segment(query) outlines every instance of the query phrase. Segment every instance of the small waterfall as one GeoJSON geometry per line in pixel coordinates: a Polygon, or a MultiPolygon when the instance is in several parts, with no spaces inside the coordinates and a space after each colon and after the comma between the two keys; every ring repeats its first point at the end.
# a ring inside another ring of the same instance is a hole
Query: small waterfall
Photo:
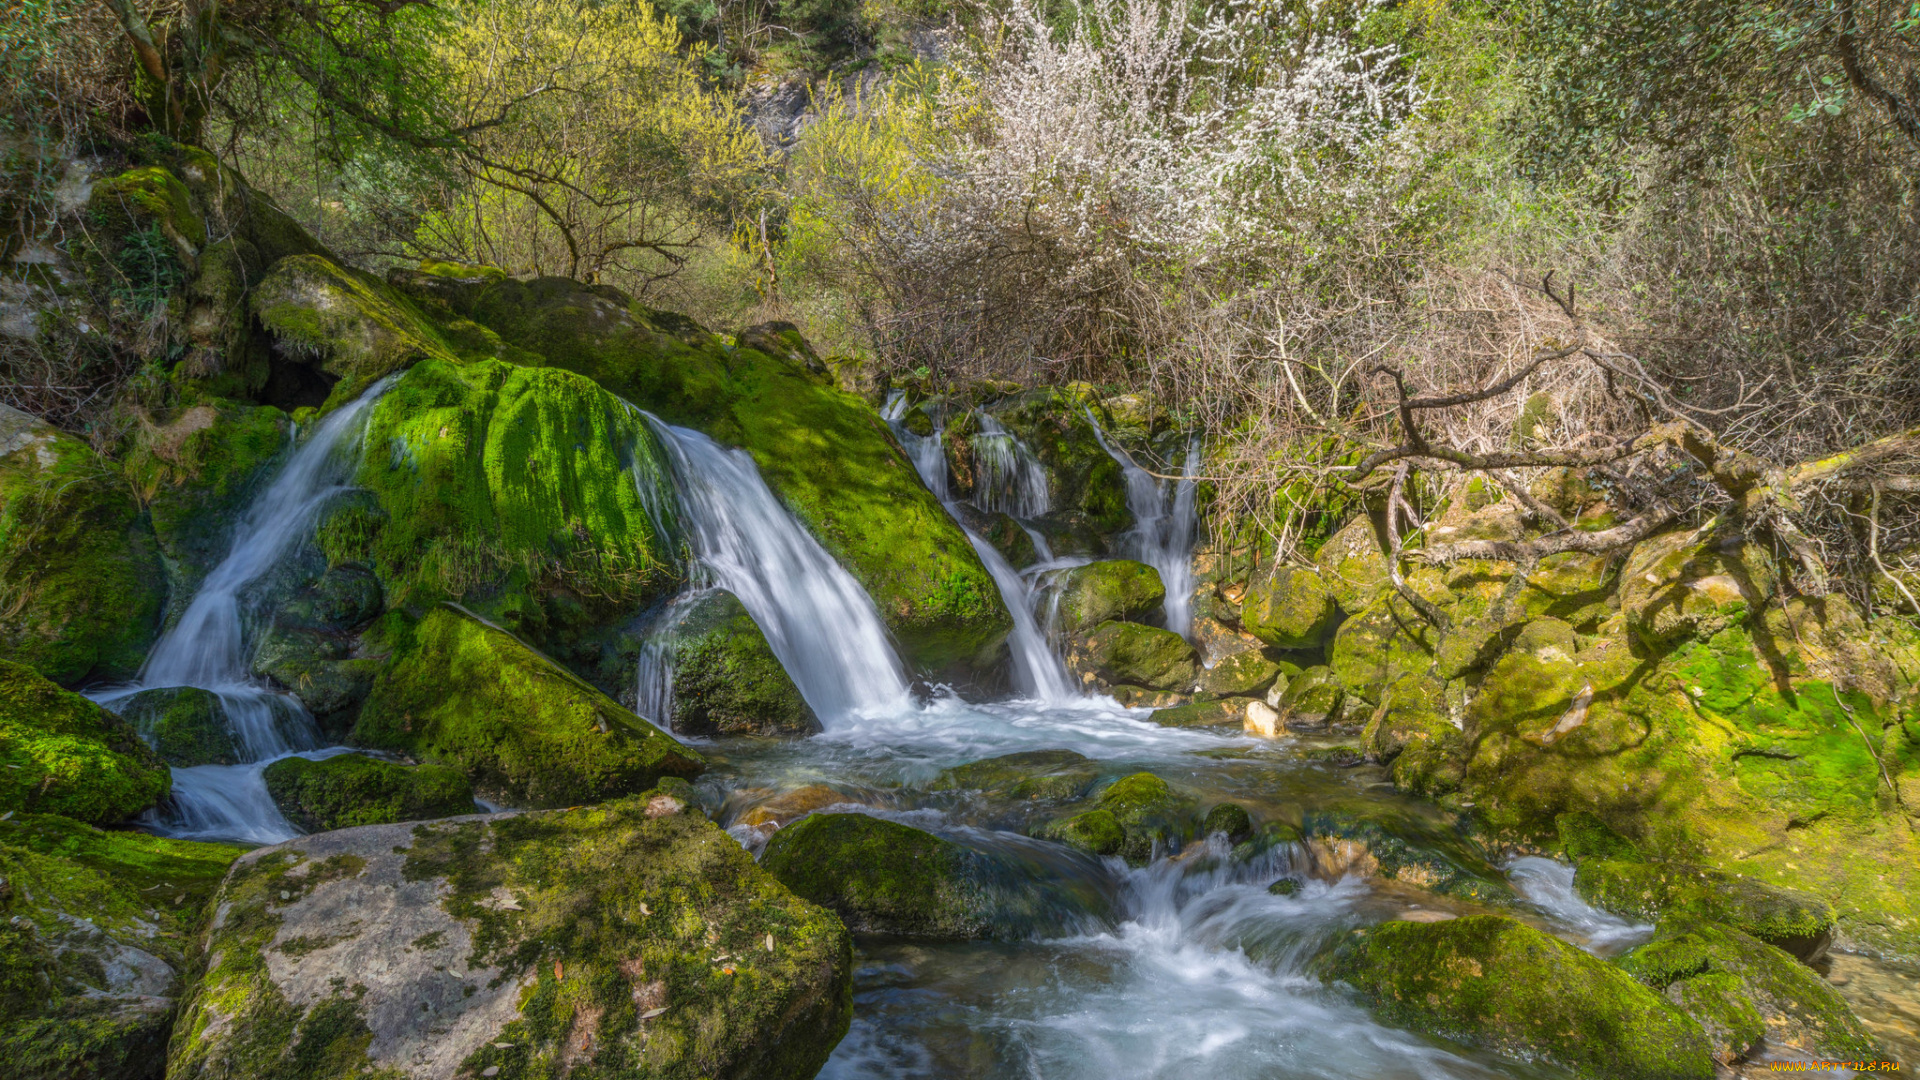
{"type": "MultiPolygon", "coordinates": [[[[786,671],[826,727],[846,716],[904,710],[908,702],[907,682],[871,599],[772,494],[747,452],[726,448],[698,431],[670,426],[649,415],[648,419],[672,459],[681,509],[691,527],[693,551],[711,583],[732,592],[751,614],[786,671]]],[[[670,691],[642,687],[642,693],[661,695],[670,691]]]]}
{"type": "Polygon", "coordinates": [[[979,414],[980,431],[971,439],[979,474],[972,501],[983,510],[1007,514],[1017,519],[1035,519],[1045,514],[1050,507],[1050,492],[1045,469],[1031,451],[992,416],[983,412],[979,414]]]}
{"type": "Polygon", "coordinates": [[[244,763],[236,766],[200,766],[174,770],[173,810],[161,827],[172,835],[274,842],[298,834],[273,806],[260,775],[268,760],[320,746],[320,735],[301,702],[253,680],[249,668],[242,592],[273,569],[310,532],[315,515],[332,497],[348,489],[367,410],[391,384],[388,378],[323,420],[251,504],[235,531],[227,556],[204,579],[182,616],[156,643],[135,683],[102,692],[95,699],[110,706],[144,690],[188,685],[215,693],[244,763]]]}
{"type": "Polygon", "coordinates": [[[1198,440],[1190,440],[1180,479],[1163,481],[1146,472],[1122,449],[1110,442],[1090,413],[1086,416],[1101,447],[1121,466],[1127,483],[1127,502],[1136,524],[1120,538],[1123,555],[1156,568],[1165,588],[1164,614],[1167,628],[1186,637],[1191,635],[1193,590],[1192,554],[1197,526],[1195,477],[1200,464],[1198,440]]]}
{"type": "MultiPolygon", "coordinates": [[[[947,482],[947,468],[940,429],[925,438],[915,435],[899,424],[906,399],[896,392],[883,414],[926,485],[965,534],[993,579],[1015,623],[1009,639],[1015,687],[1022,693],[1043,702],[1065,702],[1079,697],[1059,657],[1052,650],[1033,615],[1034,595],[1030,586],[996,549],[968,527],[958,512],[947,482]]],[[[1045,513],[1045,472],[1040,477],[1040,513],[1045,513]]],[[[1008,442],[1016,441],[1001,429],[1008,442]]]]}

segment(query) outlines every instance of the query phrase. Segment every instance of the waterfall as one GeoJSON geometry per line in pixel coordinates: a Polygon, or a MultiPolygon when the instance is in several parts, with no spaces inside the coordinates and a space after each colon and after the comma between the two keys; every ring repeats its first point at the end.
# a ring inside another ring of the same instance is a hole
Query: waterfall
{"type": "MultiPolygon", "coordinates": [[[[950,493],[941,430],[926,437],[916,436],[898,423],[904,411],[904,395],[896,393],[883,413],[920,476],[965,535],[994,580],[1015,624],[1009,639],[1015,686],[1021,693],[1044,702],[1059,703],[1079,698],[1059,657],[1051,649],[1034,616],[1034,592],[1002,554],[965,524],[950,493]]],[[[1045,513],[1047,495],[1044,471],[1040,472],[1038,513],[1045,513]]],[[[1018,461],[1015,451],[1007,446],[1004,460],[1018,461]]],[[[1018,445],[1009,432],[999,429],[1006,443],[1018,445]]]]}
{"type": "Polygon", "coordinates": [[[971,439],[978,473],[973,502],[983,510],[1007,514],[1017,519],[1035,519],[1045,514],[1050,506],[1050,493],[1045,469],[1032,452],[992,416],[983,412],[979,416],[980,431],[971,439]]]}
{"type": "MultiPolygon", "coordinates": [[[[667,449],[672,462],[681,510],[690,525],[693,550],[710,584],[726,589],[741,601],[809,705],[829,729],[840,717],[905,710],[908,700],[906,679],[873,603],[855,579],[836,562],[772,494],[747,452],[728,449],[698,431],[668,425],[649,415],[647,419],[667,449]]],[[[665,701],[660,687],[643,687],[642,693],[665,701]]]]}
{"type": "Polygon", "coordinates": [[[267,760],[319,747],[320,735],[302,703],[251,678],[241,593],[269,572],[310,532],[314,516],[332,497],[348,489],[366,412],[392,381],[388,378],[324,419],[250,505],[236,529],[227,555],[205,578],[179,620],[166,631],[150,653],[135,683],[98,693],[95,699],[110,706],[146,689],[188,686],[208,690],[217,696],[243,764],[174,769],[173,811],[161,825],[169,834],[273,842],[297,835],[268,798],[260,774],[267,760]]]}
{"type": "Polygon", "coordinates": [[[1124,556],[1155,567],[1165,588],[1164,614],[1167,628],[1188,638],[1192,623],[1191,603],[1194,586],[1192,555],[1197,524],[1195,475],[1199,467],[1199,440],[1190,440],[1180,479],[1161,481],[1140,467],[1126,451],[1111,443],[1089,412],[1087,419],[1101,447],[1121,466],[1127,484],[1127,503],[1136,524],[1119,538],[1124,556]]]}

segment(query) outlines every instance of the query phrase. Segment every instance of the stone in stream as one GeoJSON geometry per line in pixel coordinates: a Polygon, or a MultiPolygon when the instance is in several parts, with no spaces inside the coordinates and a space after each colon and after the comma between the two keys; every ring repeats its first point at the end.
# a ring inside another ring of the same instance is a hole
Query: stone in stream
{"type": "Polygon", "coordinates": [[[1098,778],[1097,765],[1090,759],[1072,750],[1045,750],[1014,753],[945,769],[929,786],[929,790],[977,790],[994,796],[1025,801],[1064,801],[1082,797],[1098,778]]]}
{"type": "Polygon", "coordinates": [[[107,824],[133,817],[164,799],[171,789],[171,776],[165,763],[141,740],[129,724],[97,704],[50,681],[23,664],[0,659],[0,812],[56,813],[89,823],[107,824]]]}
{"type": "Polygon", "coordinates": [[[1204,819],[1201,828],[1202,835],[1210,836],[1216,833],[1224,834],[1230,842],[1237,843],[1247,840],[1253,835],[1254,826],[1251,817],[1244,807],[1231,803],[1223,803],[1210,810],[1204,819]]]}
{"type": "Polygon", "coordinates": [[[1084,676],[1089,675],[1108,684],[1124,684],[1153,690],[1172,691],[1184,690],[1192,685],[1198,670],[1194,650],[1179,635],[1167,630],[1141,624],[1109,621],[1100,625],[1091,633],[1070,642],[1067,658],[1068,668],[1084,676]]]}
{"type": "Polygon", "coordinates": [[[1242,698],[1226,698],[1201,701],[1155,710],[1149,718],[1153,723],[1170,727],[1237,727],[1242,725],[1250,699],[1242,698]]]}
{"type": "Polygon", "coordinates": [[[159,838],[136,832],[107,832],[55,815],[15,814],[0,820],[0,1057],[9,1076],[37,1080],[145,1080],[162,1074],[177,999],[197,959],[197,933],[206,904],[242,848],[159,838]]]}
{"type": "Polygon", "coordinates": [[[1725,924],[1811,963],[1823,958],[1831,944],[1836,921],[1831,905],[1816,897],[1774,886],[1750,877],[1681,863],[1641,861],[1637,858],[1588,859],[1579,862],[1574,882],[1577,893],[1594,906],[1632,917],[1651,919],[1690,916],[1725,924]]]}
{"type": "Polygon", "coordinates": [[[1401,808],[1373,802],[1345,801],[1315,808],[1305,814],[1301,826],[1307,870],[1314,876],[1333,883],[1348,875],[1389,878],[1442,895],[1483,902],[1500,902],[1511,898],[1511,889],[1503,875],[1471,839],[1444,825],[1401,808]]]}
{"type": "Polygon", "coordinates": [[[239,759],[219,698],[209,691],[193,687],[167,687],[142,691],[128,698],[120,710],[121,717],[139,733],[169,766],[235,765],[239,759]]]}
{"type": "Polygon", "coordinates": [[[168,1068],[172,1076],[300,1076],[322,1058],[333,1075],[373,1074],[449,1080],[459,1077],[634,1074],[749,1079],[814,1075],[850,1025],[853,956],[847,931],[832,914],[791,895],[719,829],[663,791],[591,807],[355,828],[301,838],[246,854],[222,887],[207,938],[207,971],[182,1010],[168,1068]]]}
{"type": "Polygon", "coordinates": [[[673,624],[660,630],[673,659],[672,729],[678,734],[699,736],[740,735],[797,736],[819,732],[821,723],[773,652],[757,624],[736,597],[717,588],[678,608],[673,624]]]}
{"type": "Polygon", "coordinates": [[[1146,865],[1157,846],[1164,847],[1175,840],[1185,840],[1192,829],[1192,801],[1171,789],[1162,778],[1143,771],[1117,780],[1104,791],[1093,808],[1043,825],[1034,834],[1099,856],[1118,855],[1134,866],[1146,865]]]}
{"type": "Polygon", "coordinates": [[[1341,684],[1327,667],[1310,667],[1290,680],[1277,705],[1278,724],[1290,733],[1319,733],[1342,724],[1345,692],[1341,684]]]}
{"type": "Polygon", "coordinates": [[[359,754],[342,754],[315,761],[293,755],[274,762],[264,770],[263,778],[270,796],[287,819],[303,832],[320,832],[363,825],[385,824],[471,814],[475,809],[471,784],[460,770],[438,765],[404,765],[359,754]]]}
{"type": "Polygon", "coordinates": [[[1336,626],[1339,614],[1338,607],[1319,574],[1312,570],[1295,567],[1276,567],[1268,579],[1251,584],[1242,599],[1239,614],[1243,629],[1271,647],[1289,650],[1316,650],[1324,645],[1336,626]]]}
{"type": "Polygon", "coordinates": [[[1698,1023],[1616,967],[1545,933],[1503,916],[1479,915],[1436,922],[1394,921],[1353,931],[1316,965],[1323,980],[1346,984],[1384,1020],[1517,1058],[1543,1060],[1594,1080],[1708,1080],[1715,1075],[1709,1040],[1698,1023]]]}
{"type": "Polygon", "coordinates": [[[1200,673],[1196,685],[1195,698],[1248,697],[1261,698],[1283,673],[1289,676],[1299,674],[1298,666],[1277,662],[1257,652],[1249,651],[1224,657],[1200,673]]]}
{"type": "Polygon", "coordinates": [[[1824,978],[1783,951],[1738,930],[1703,919],[1682,916],[1663,920],[1655,938],[1617,959],[1619,966],[1701,1024],[1713,1044],[1715,1055],[1723,1064],[1733,1064],[1765,1039],[1770,1047],[1795,1050],[1822,1060],[1862,1060],[1883,1056],[1873,1037],[1824,978]]]}
{"type": "Polygon", "coordinates": [[[645,790],[666,776],[693,777],[705,768],[701,757],[500,629],[452,608],[438,607],[412,628],[410,646],[379,677],[353,729],[351,743],[461,769],[482,797],[521,807],[569,806],[645,790]]]}
{"type": "Polygon", "coordinates": [[[1159,612],[1166,591],[1154,567],[1132,560],[1106,560],[1075,567],[1066,574],[1058,601],[1058,628],[1064,634],[1073,636],[1085,633],[1107,621],[1135,621],[1159,612]]]}

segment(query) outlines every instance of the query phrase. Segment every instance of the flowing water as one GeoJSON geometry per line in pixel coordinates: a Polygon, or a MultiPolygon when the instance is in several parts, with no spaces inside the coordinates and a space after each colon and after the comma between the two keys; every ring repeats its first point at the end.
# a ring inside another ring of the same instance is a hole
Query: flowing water
{"type": "Polygon", "coordinates": [[[142,690],[192,686],[212,692],[219,701],[242,764],[175,768],[171,806],[156,823],[156,830],[168,835],[271,843],[298,835],[269,799],[261,774],[271,761],[297,752],[312,757],[322,737],[297,698],[277,692],[250,674],[247,592],[311,534],[316,515],[330,500],[347,490],[356,465],[368,410],[390,384],[386,379],[326,417],[293,453],[248,508],[235,530],[227,554],[202,582],[183,613],[154,646],[134,683],[98,692],[93,697],[111,709],[142,690]]]}
{"type": "Polygon", "coordinates": [[[1196,498],[1200,448],[1197,440],[1189,440],[1180,477],[1171,479],[1159,479],[1137,464],[1133,457],[1107,437],[1089,415],[1088,420],[1100,445],[1122,469],[1126,483],[1128,507],[1136,523],[1120,538],[1123,555],[1156,568],[1165,588],[1164,614],[1166,628],[1187,637],[1191,637],[1193,590],[1192,554],[1197,530],[1196,498]]]}

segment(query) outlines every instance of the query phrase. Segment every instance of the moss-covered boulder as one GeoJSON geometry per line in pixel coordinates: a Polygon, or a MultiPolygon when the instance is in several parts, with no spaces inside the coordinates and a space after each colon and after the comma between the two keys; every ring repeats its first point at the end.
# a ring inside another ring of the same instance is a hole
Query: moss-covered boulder
{"type": "Polygon", "coordinates": [[[154,533],[172,579],[173,604],[184,605],[203,577],[226,556],[234,528],[251,500],[289,447],[289,418],[277,408],[204,400],[142,425],[125,464],[126,473],[148,507],[154,533]]]}
{"type": "Polygon", "coordinates": [[[788,354],[769,355],[747,343],[732,349],[689,319],[646,308],[611,288],[549,278],[472,284],[441,292],[451,312],[483,325],[537,361],[580,373],[628,401],[750,452],[769,485],[864,587],[897,640],[907,665],[923,673],[967,675],[992,665],[1012,622],[996,587],[964,535],[924,485],[867,403],[828,386],[825,378],[788,354]]]}
{"type": "Polygon", "coordinates": [[[720,830],[664,792],[587,808],[356,828],[311,836],[251,853],[238,864],[217,898],[222,915],[208,933],[209,968],[182,1011],[169,1065],[171,1075],[314,1075],[321,1061],[331,1076],[357,1073],[520,1078],[558,1074],[736,1078],[813,1075],[851,1022],[852,954],[847,932],[829,912],[793,897],[720,830]]]}
{"type": "Polygon", "coordinates": [[[1035,830],[1035,835],[1055,840],[1094,855],[1119,855],[1135,866],[1145,865],[1157,850],[1186,840],[1193,830],[1193,802],[1153,773],[1141,772],[1122,778],[1107,786],[1091,809],[1044,824],[1035,830]]]}
{"type": "Polygon", "coordinates": [[[974,762],[944,770],[929,786],[929,791],[972,790],[1003,798],[1026,801],[1064,801],[1082,797],[1099,776],[1095,762],[1070,749],[1020,752],[974,762]]]}
{"type": "Polygon", "coordinates": [[[1703,640],[1731,627],[1741,626],[1772,592],[1776,573],[1770,553],[1735,533],[1715,533],[1712,523],[1701,530],[1663,534],[1639,543],[1629,556],[1621,573],[1620,602],[1630,630],[1653,648],[1664,648],[1692,636],[1703,640]]]}
{"type": "Polygon", "coordinates": [[[239,754],[218,696],[207,690],[191,687],[174,687],[144,690],[128,698],[120,708],[120,715],[154,750],[166,764],[176,767],[238,764],[239,754]]]}
{"type": "Polygon", "coordinates": [[[360,561],[376,570],[390,606],[420,606],[443,598],[467,601],[488,617],[545,645],[561,644],[581,628],[625,616],[667,591],[677,576],[678,547],[669,534],[673,501],[665,452],[636,412],[586,378],[561,370],[523,367],[492,360],[460,365],[437,359],[415,365],[371,409],[359,483],[374,494],[376,508],[353,503],[322,524],[319,534],[331,561],[360,561]]]}
{"type": "Polygon", "coordinates": [[[466,613],[443,607],[434,609],[394,645],[397,654],[379,677],[355,724],[350,741],[361,746],[407,754],[421,761],[452,766],[467,774],[479,795],[516,807],[569,806],[649,789],[664,776],[694,777],[705,767],[699,756],[505,632],[466,613]]]}
{"type": "Polygon", "coordinates": [[[673,623],[657,630],[655,641],[667,651],[673,670],[671,725],[675,733],[700,736],[733,735],[806,735],[820,730],[820,723],[746,609],[731,593],[715,589],[673,609],[673,623]]]}
{"type": "Polygon", "coordinates": [[[1468,900],[1497,902],[1512,896],[1504,876],[1471,839],[1442,821],[1382,803],[1339,801],[1307,811],[1299,825],[1308,868],[1319,878],[1334,882],[1346,876],[1390,878],[1429,891],[1468,900]]]}
{"type": "Polygon", "coordinates": [[[1246,589],[1239,611],[1242,628],[1272,647],[1293,650],[1312,650],[1322,647],[1335,628],[1339,613],[1336,603],[1318,572],[1297,567],[1277,567],[1267,579],[1255,582],[1246,589]]]}
{"type": "Polygon", "coordinates": [[[162,1073],[175,1002],[196,958],[196,934],[205,905],[241,848],[158,838],[135,832],[105,832],[60,816],[29,814],[0,819],[0,1011],[0,1053],[10,1076],[26,1080],[147,1080],[162,1073]]]}
{"type": "Polygon", "coordinates": [[[305,832],[320,832],[356,826],[433,819],[473,813],[476,809],[471,782],[459,770],[439,765],[408,766],[360,754],[341,754],[317,760],[294,756],[275,761],[264,770],[264,782],[276,805],[293,825],[305,832]]]}
{"type": "Polygon", "coordinates": [[[1703,918],[1736,929],[1810,962],[1823,957],[1831,943],[1835,920],[1831,905],[1817,898],[1743,876],[1679,863],[1655,862],[1616,858],[1588,858],[1579,863],[1575,878],[1575,891],[1595,906],[1638,918],[1663,920],[1675,917],[1703,918]]]}
{"type": "Polygon", "coordinates": [[[1248,699],[1212,699],[1155,709],[1149,717],[1153,723],[1170,727],[1242,727],[1245,721],[1248,699]]]}
{"type": "Polygon", "coordinates": [[[1282,674],[1283,665],[1257,652],[1249,651],[1225,656],[1199,674],[1196,684],[1196,698],[1218,697],[1263,696],[1282,674]]]}
{"type": "Polygon", "coordinates": [[[88,823],[111,823],[137,815],[167,796],[172,782],[166,766],[125,721],[85,698],[55,685],[25,665],[0,659],[0,811],[61,814],[88,823]]]}
{"type": "Polygon", "coordinates": [[[1780,950],[1738,930],[1702,919],[1683,917],[1663,920],[1655,939],[1618,958],[1619,966],[1699,1023],[1713,1043],[1717,1059],[1731,1065],[1765,1039],[1775,1050],[1790,1049],[1824,1060],[1863,1060],[1884,1056],[1871,1035],[1827,981],[1780,950]]]}
{"type": "Polygon", "coordinates": [[[1409,605],[1397,595],[1387,594],[1343,622],[1335,633],[1327,654],[1327,665],[1347,692],[1371,704],[1378,704],[1386,687],[1406,675],[1426,675],[1432,672],[1440,635],[1409,605]]]}
{"type": "Polygon", "coordinates": [[[956,940],[989,936],[993,929],[992,903],[983,878],[992,873],[983,856],[950,841],[894,821],[856,814],[814,814],[775,833],[768,842],[761,865],[797,895],[833,909],[853,932],[956,940]]]}
{"type": "Polygon", "coordinates": [[[1323,978],[1348,985],[1385,1020],[1525,1060],[1545,1060],[1578,1076],[1618,1080],[1707,1080],[1715,1074],[1708,1041],[1698,1024],[1619,969],[1545,933],[1502,916],[1480,915],[1432,923],[1397,921],[1351,932],[1318,967],[1323,978]]]}
{"type": "Polygon", "coordinates": [[[71,686],[91,681],[131,678],[137,671],[157,634],[166,581],[152,531],[125,480],[87,445],[22,412],[0,404],[0,655],[32,666],[56,682],[71,686]]]}
{"type": "Polygon", "coordinates": [[[1357,613],[1369,606],[1388,586],[1388,575],[1383,546],[1376,535],[1371,517],[1363,513],[1355,517],[1333,535],[1315,556],[1318,575],[1328,594],[1348,613],[1357,613]]]}
{"type": "Polygon", "coordinates": [[[1068,667],[1084,676],[1090,675],[1109,684],[1122,684],[1157,690],[1185,690],[1192,686],[1199,669],[1196,656],[1191,646],[1176,633],[1139,623],[1106,622],[1090,633],[1071,642],[1067,657],[1068,667]]]}
{"type": "Polygon", "coordinates": [[[1047,512],[1033,523],[1046,537],[1055,553],[1097,555],[1113,553],[1116,537],[1131,525],[1123,470],[1102,447],[1087,414],[1103,412],[1083,385],[1057,389],[1037,389],[999,398],[986,406],[997,422],[1029,449],[1046,473],[1050,498],[1047,512]]]}
{"type": "Polygon", "coordinates": [[[1061,587],[1057,613],[1059,632],[1068,635],[1082,634],[1107,621],[1137,621],[1158,612],[1165,598],[1165,590],[1157,571],[1148,565],[1130,560],[1109,560],[1076,567],[1067,573],[1061,587]]]}
{"type": "Polygon", "coordinates": [[[1361,733],[1362,745],[1371,759],[1390,765],[1397,786],[1422,794],[1438,795],[1457,787],[1459,772],[1458,758],[1463,742],[1460,732],[1447,715],[1444,686],[1428,675],[1404,675],[1384,690],[1381,702],[1368,717],[1361,733]]]}
{"type": "Polygon", "coordinates": [[[1346,695],[1343,686],[1327,667],[1315,666],[1290,679],[1276,706],[1280,724],[1288,731],[1298,733],[1318,733],[1341,724],[1346,708],[1346,695]]]}
{"type": "Polygon", "coordinates": [[[453,353],[434,326],[409,301],[375,277],[343,267],[323,255],[307,254],[284,258],[274,264],[250,295],[251,310],[283,354],[302,358],[333,385],[328,401],[336,404],[352,400],[381,377],[428,358],[453,359],[453,353]]]}

